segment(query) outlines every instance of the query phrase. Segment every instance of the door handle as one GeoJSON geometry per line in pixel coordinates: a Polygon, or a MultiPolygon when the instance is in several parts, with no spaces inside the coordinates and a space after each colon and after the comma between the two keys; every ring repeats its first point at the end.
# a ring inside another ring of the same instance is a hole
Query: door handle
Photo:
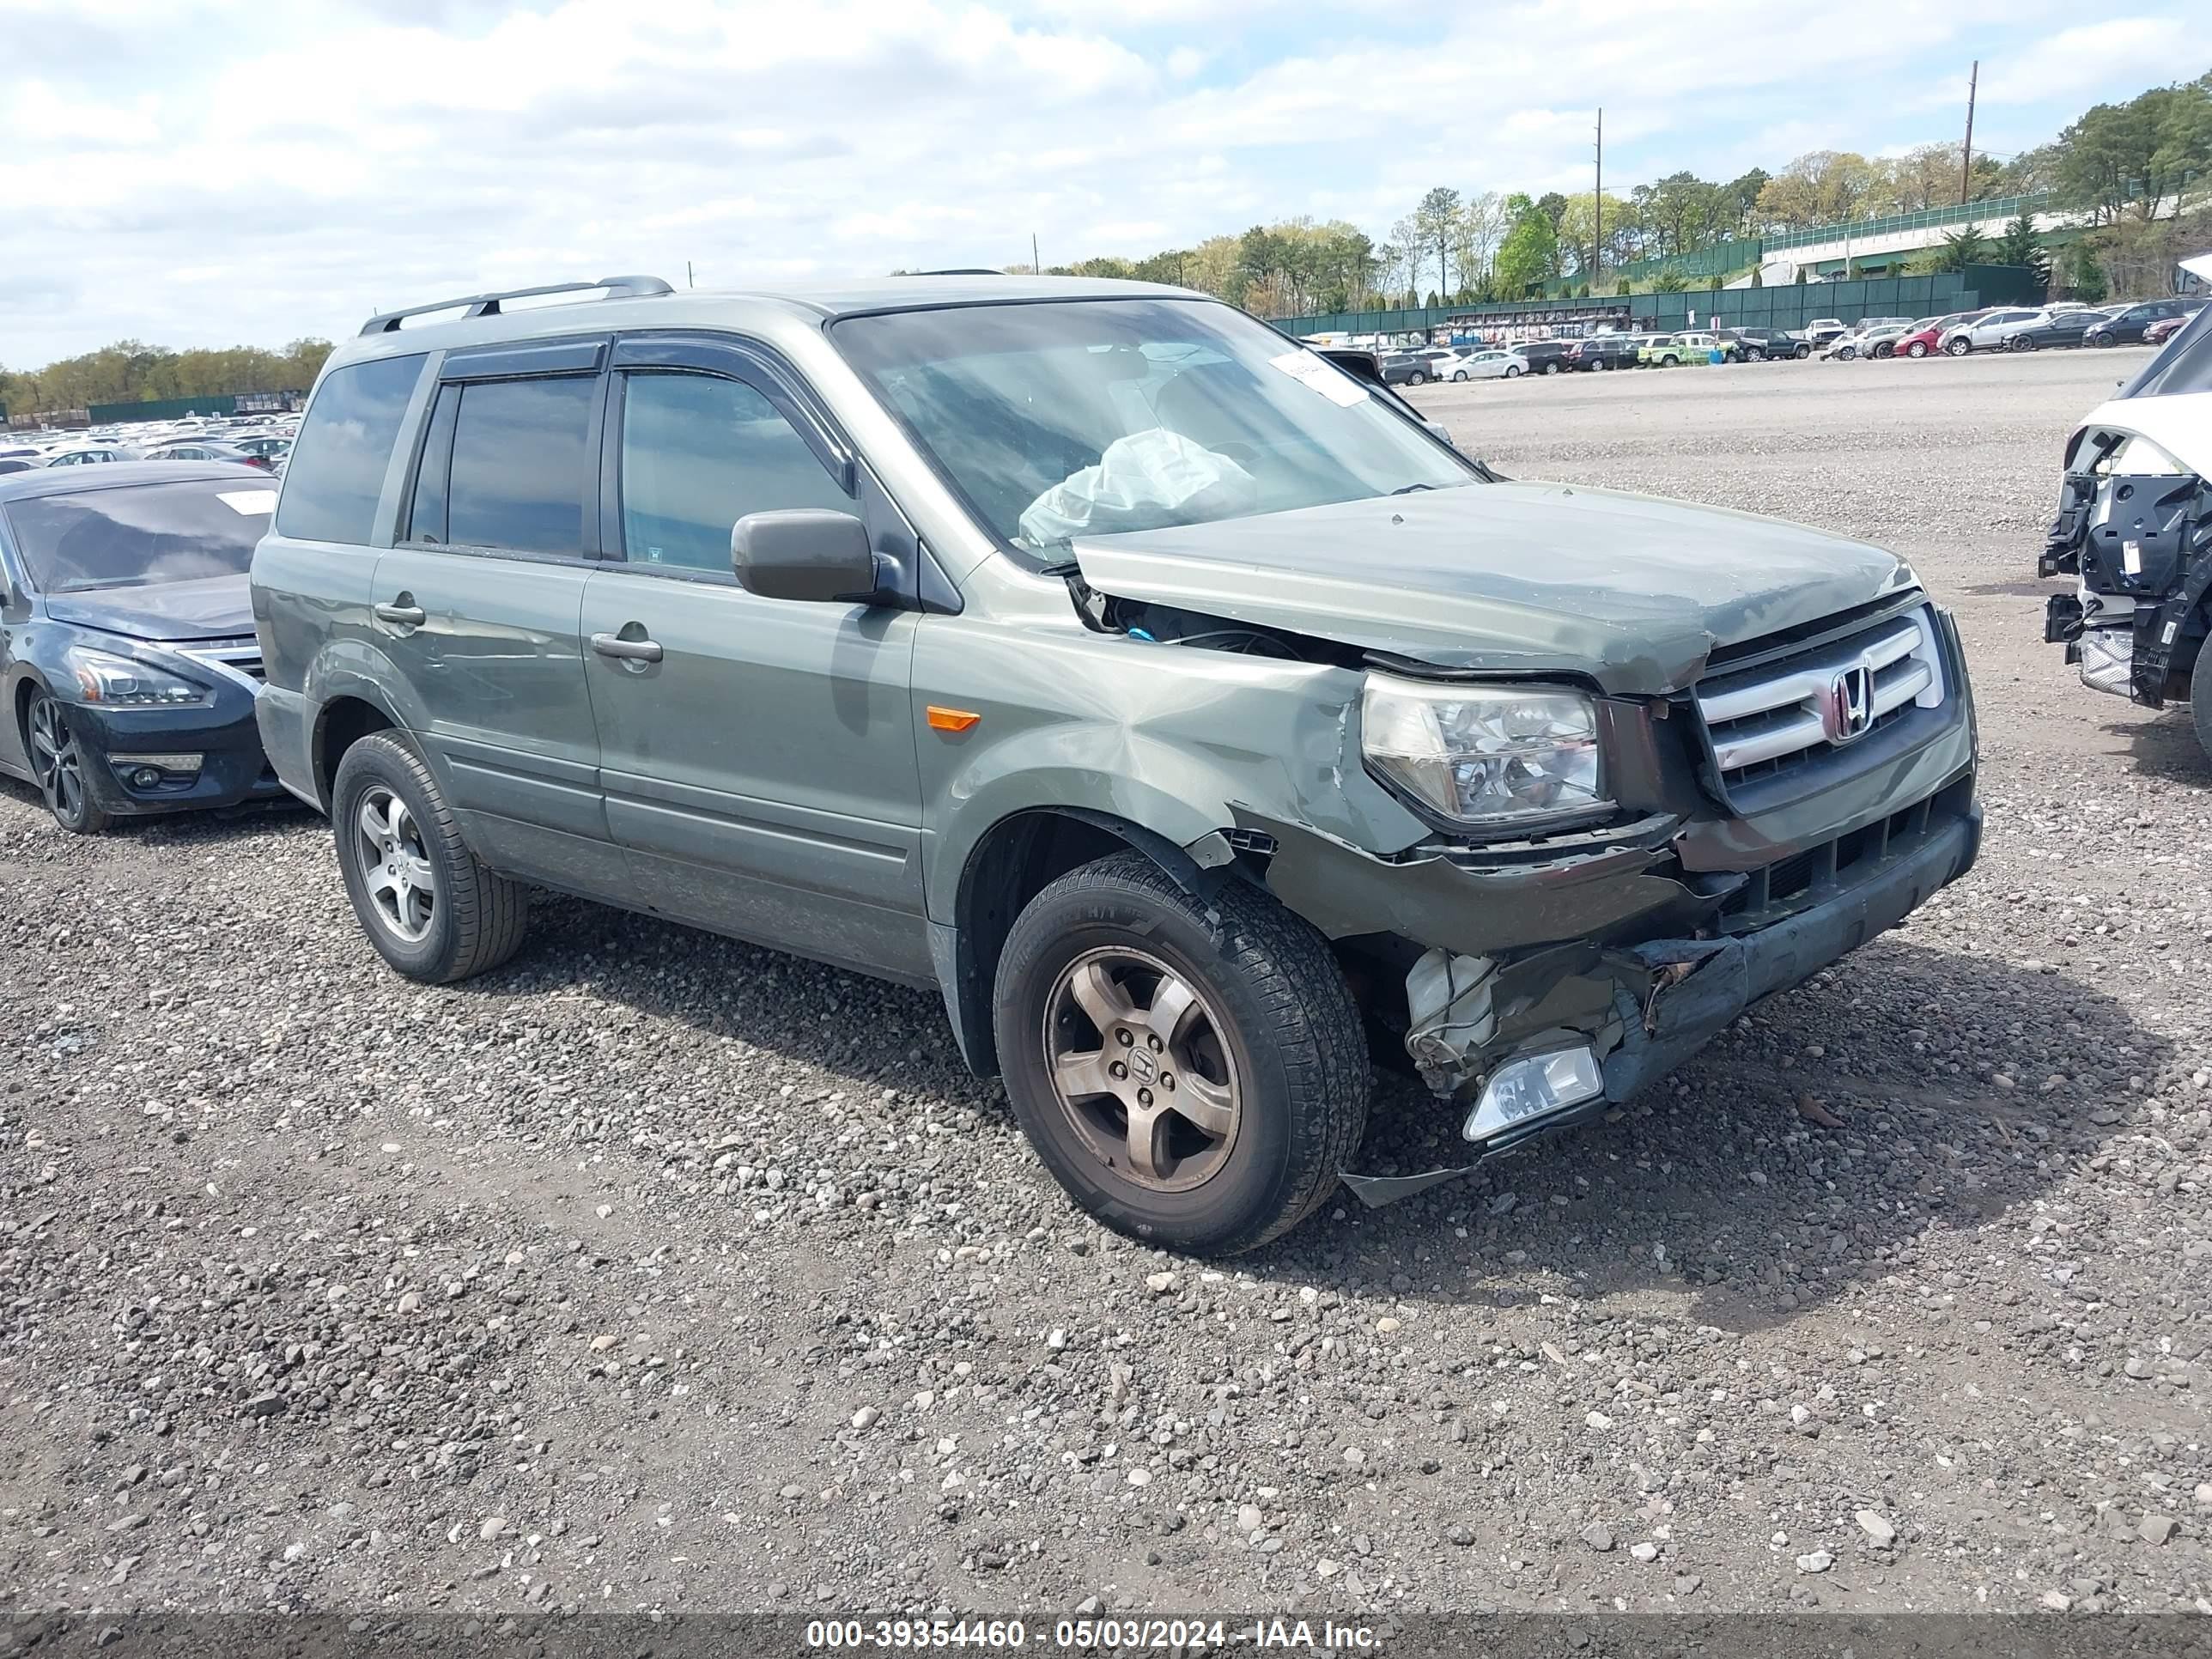
{"type": "MultiPolygon", "coordinates": [[[[427,622],[427,613],[423,608],[410,603],[377,603],[373,608],[374,616],[380,620],[395,624],[418,626],[427,622]]],[[[403,594],[400,599],[405,599],[410,597],[403,594]]]]}
{"type": "Polygon", "coordinates": [[[657,663],[663,659],[663,648],[658,642],[648,639],[628,639],[611,633],[592,634],[589,640],[593,650],[600,655],[617,659],[657,663]]]}

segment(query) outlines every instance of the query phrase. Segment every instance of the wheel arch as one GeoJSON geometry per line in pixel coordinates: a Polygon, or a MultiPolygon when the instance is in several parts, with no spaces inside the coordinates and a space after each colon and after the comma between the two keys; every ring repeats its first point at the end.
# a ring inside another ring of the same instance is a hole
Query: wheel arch
{"type": "Polygon", "coordinates": [[[329,696],[317,707],[310,737],[310,763],[318,804],[326,814],[332,809],[336,773],[346,750],[356,742],[379,731],[404,728],[369,686],[349,684],[329,696]]]}
{"type": "Polygon", "coordinates": [[[1037,892],[1070,870],[1126,850],[1141,854],[1202,903],[1209,903],[1224,881],[1240,878],[1235,863],[1207,868],[1159,832],[1105,811],[1069,805],[1024,808],[998,819],[973,843],[961,867],[949,921],[931,925],[932,953],[960,1053],[978,1076],[995,1076],[1000,1069],[993,1025],[994,987],[1000,958],[1014,920],[1037,892]]]}

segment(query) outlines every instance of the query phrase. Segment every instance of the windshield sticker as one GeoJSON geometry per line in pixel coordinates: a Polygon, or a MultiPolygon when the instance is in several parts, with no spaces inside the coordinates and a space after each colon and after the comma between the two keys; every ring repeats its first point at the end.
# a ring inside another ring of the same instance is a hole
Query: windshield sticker
{"type": "Polygon", "coordinates": [[[276,500],[276,490],[265,489],[217,491],[217,498],[241,515],[265,515],[273,514],[276,500]]]}
{"type": "Polygon", "coordinates": [[[1340,406],[1352,408],[1369,397],[1366,386],[1316,355],[1304,350],[1293,350],[1269,359],[1270,364],[1340,406]]]}

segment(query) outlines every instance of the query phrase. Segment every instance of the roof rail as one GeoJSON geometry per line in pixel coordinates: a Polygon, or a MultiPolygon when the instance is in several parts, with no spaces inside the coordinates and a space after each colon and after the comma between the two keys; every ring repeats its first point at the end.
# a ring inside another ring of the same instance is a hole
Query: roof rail
{"type": "Polygon", "coordinates": [[[595,280],[560,283],[457,297],[374,315],[359,330],[362,336],[398,331],[404,319],[463,307],[467,319],[501,313],[503,301],[552,295],[605,290],[606,297],[653,297],[674,292],[671,285],[660,278],[644,275],[627,275],[595,280]]]}
{"type": "Polygon", "coordinates": [[[1007,273],[997,268],[955,268],[916,271],[913,275],[927,276],[1002,276],[1007,273]]]}

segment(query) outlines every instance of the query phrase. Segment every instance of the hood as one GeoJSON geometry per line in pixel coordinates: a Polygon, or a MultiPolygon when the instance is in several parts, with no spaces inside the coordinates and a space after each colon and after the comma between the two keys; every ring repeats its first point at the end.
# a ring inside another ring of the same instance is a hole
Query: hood
{"type": "Polygon", "coordinates": [[[1578,485],[1504,482],[1340,503],[1261,516],[1074,540],[1071,550],[1092,589],[1320,637],[1455,671],[1574,674],[1618,695],[1656,695],[1687,684],[1715,646],[1751,640],[1865,604],[1912,583],[1911,568],[1882,549],[1779,520],[1578,485]]]}
{"type": "Polygon", "coordinates": [[[48,595],[44,605],[52,619],[147,641],[181,641],[242,636],[255,632],[247,574],[242,574],[139,586],[124,586],[48,595]]]}

